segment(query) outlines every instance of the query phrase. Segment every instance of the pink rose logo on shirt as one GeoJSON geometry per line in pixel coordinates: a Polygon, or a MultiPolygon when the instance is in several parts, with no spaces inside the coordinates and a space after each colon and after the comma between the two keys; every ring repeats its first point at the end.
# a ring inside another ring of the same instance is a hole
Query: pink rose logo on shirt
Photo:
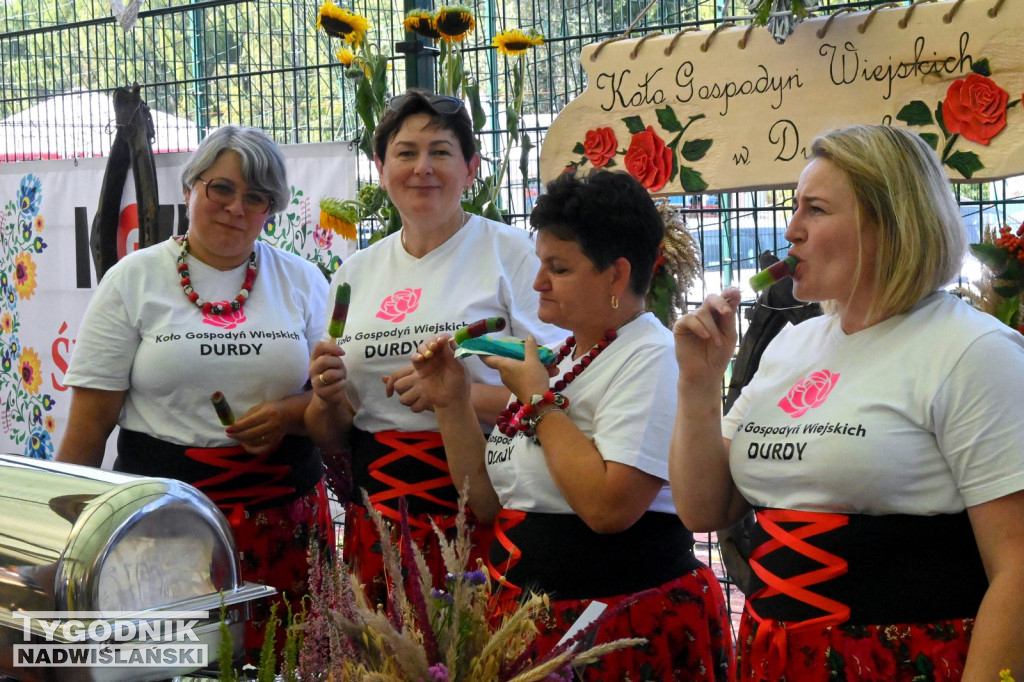
{"type": "MultiPolygon", "coordinates": [[[[220,315],[215,315],[211,313],[203,312],[203,322],[207,324],[227,330],[234,329],[237,325],[247,321],[242,309],[235,311],[230,310],[220,315]]],[[[230,302],[224,301],[219,303],[230,308],[230,302]]]]}
{"type": "Polygon", "coordinates": [[[376,314],[377,318],[397,323],[402,321],[409,314],[417,309],[422,289],[414,289],[408,288],[396,292],[382,301],[380,309],[376,314]]]}
{"type": "Polygon", "coordinates": [[[821,405],[834,387],[840,375],[834,374],[827,370],[819,370],[801,380],[789,390],[788,395],[777,404],[794,419],[800,417],[810,409],[821,405]]]}

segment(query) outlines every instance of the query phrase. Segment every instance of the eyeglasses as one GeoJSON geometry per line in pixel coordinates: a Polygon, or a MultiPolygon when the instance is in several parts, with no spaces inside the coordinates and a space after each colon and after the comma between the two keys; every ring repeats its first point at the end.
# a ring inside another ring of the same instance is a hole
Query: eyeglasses
{"type": "Polygon", "coordinates": [[[388,105],[389,109],[397,111],[411,99],[423,99],[433,111],[439,114],[449,115],[454,114],[461,110],[465,103],[460,99],[455,96],[420,93],[404,93],[391,98],[388,105]]]}
{"type": "MultiPolygon", "coordinates": [[[[231,182],[222,178],[213,178],[207,181],[198,176],[197,181],[204,183],[206,196],[211,201],[227,206],[234,202],[239,192],[231,182]]],[[[264,192],[256,191],[248,191],[241,194],[243,208],[247,213],[257,214],[269,211],[273,202],[272,197],[264,192]]]]}

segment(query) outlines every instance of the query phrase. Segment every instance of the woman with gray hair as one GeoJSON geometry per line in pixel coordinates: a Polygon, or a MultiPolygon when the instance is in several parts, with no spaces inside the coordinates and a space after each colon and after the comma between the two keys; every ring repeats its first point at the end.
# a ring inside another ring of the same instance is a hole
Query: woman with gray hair
{"type": "Polygon", "coordinates": [[[1024,452],[1020,439],[1020,398],[1024,377],[1024,336],[941,289],[957,276],[966,246],[959,212],[938,157],[921,137],[903,128],[854,125],[819,137],[795,191],[793,214],[785,235],[794,259],[793,294],[798,300],[821,302],[827,315],[781,331],[763,354],[758,371],[723,420],[721,378],[733,355],[738,289],[709,296],[698,310],[681,318],[674,329],[681,379],[669,474],[677,509],[687,526],[701,532],[727,527],[753,508],[757,519],[751,538],[754,583],[739,630],[739,680],[996,680],[1001,669],[1024,670],[1024,590],[1024,452]]]}
{"type": "MultiPolygon", "coordinates": [[[[231,524],[242,559],[242,579],[274,586],[297,606],[306,589],[308,544],[315,537],[327,548],[333,546],[333,532],[322,475],[321,457],[304,432],[303,413],[311,395],[305,388],[310,351],[321,334],[328,282],[313,264],[257,240],[268,217],[286,205],[289,195],[283,156],[273,141],[258,129],[225,126],[206,136],[181,173],[190,226],[185,234],[128,255],[106,273],[87,307],[65,383],[73,389],[68,425],[56,458],[62,461],[100,467],[109,434],[119,425],[115,470],[135,474],[174,478],[196,486],[221,507],[231,524]],[[231,408],[215,410],[210,397],[219,391],[231,408]]],[[[250,660],[257,660],[268,603],[262,603],[245,634],[250,660]]]]}

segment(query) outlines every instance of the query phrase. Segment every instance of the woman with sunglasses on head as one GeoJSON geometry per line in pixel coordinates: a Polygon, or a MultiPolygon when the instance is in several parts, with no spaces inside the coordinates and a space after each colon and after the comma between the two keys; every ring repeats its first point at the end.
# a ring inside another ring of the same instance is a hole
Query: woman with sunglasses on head
{"type": "MultiPolygon", "coordinates": [[[[327,552],[333,547],[333,527],[328,508],[319,453],[305,434],[303,412],[312,394],[305,387],[311,350],[321,335],[328,282],[312,263],[256,240],[268,216],[287,205],[290,196],[283,157],[275,142],[258,129],[224,126],[207,135],[186,164],[181,174],[190,225],[186,234],[127,255],[103,276],[84,316],[65,383],[73,389],[68,425],[56,458],[62,461],[100,467],[108,435],[118,424],[116,471],[178,479],[198,487],[223,510],[235,534],[244,580],[268,584],[287,594],[296,612],[307,585],[309,543],[316,538],[327,552]],[[220,391],[237,419],[227,427],[210,401],[220,391]]],[[[261,599],[245,633],[249,661],[257,662],[269,603],[261,599]]]]}
{"type": "MultiPolygon", "coordinates": [[[[351,298],[344,336],[337,341],[326,339],[315,348],[309,372],[315,394],[305,414],[310,433],[326,453],[349,452],[355,496],[346,513],[344,552],[362,580],[379,598],[385,596],[379,538],[362,505],[362,489],[366,490],[374,507],[391,521],[397,521],[399,497],[407,498],[413,536],[420,543],[436,580],[442,581],[445,573],[431,519],[445,532],[453,532],[459,493],[451,478],[432,406],[424,397],[409,358],[419,343],[441,330],[455,330],[485,317],[503,317],[507,323],[504,333],[524,338],[531,333],[544,341],[560,337],[561,332],[537,321],[537,301],[530,284],[538,262],[528,232],[466,213],[460,199],[472,185],[480,162],[470,117],[461,99],[412,89],[392,99],[374,134],[375,161],[382,185],[401,215],[402,230],[349,257],[333,276],[332,292],[343,282],[351,285],[351,298]]],[[[479,431],[490,429],[508,397],[495,371],[475,360],[469,364],[479,431]]],[[[478,550],[488,544],[484,529],[477,529],[474,542],[478,550]]]]}
{"type": "Polygon", "coordinates": [[[465,362],[455,357],[448,334],[431,337],[413,361],[429,399],[433,400],[455,480],[469,479],[469,505],[480,519],[495,520],[496,535],[486,562],[500,588],[496,598],[500,609],[530,590],[541,590],[552,600],[550,615],[539,620],[538,654],[551,650],[594,600],[618,611],[597,631],[597,643],[634,636],[647,638],[647,644],[608,654],[581,676],[585,681],[654,680],[724,681],[730,678],[731,636],[722,592],[714,573],[693,554],[693,537],[676,515],[668,482],[668,461],[677,374],[670,333],[644,305],[665,229],[660,214],[640,183],[627,174],[597,171],[581,178],[568,171],[549,183],[530,216],[541,263],[533,284],[539,295],[540,318],[572,332],[555,347],[558,369],[542,366],[534,338],[526,339],[526,360],[486,357],[514,396],[488,439],[472,428],[474,417],[465,362]]]}
{"type": "Polygon", "coordinates": [[[851,126],[816,138],[794,194],[793,214],[785,234],[796,262],[792,293],[798,300],[822,302],[826,315],[783,330],[765,350],[755,376],[722,419],[722,377],[734,353],[739,290],[728,289],[676,323],[675,336],[680,369],[678,413],[672,451],[672,490],[683,521],[699,531],[729,526],[753,508],[757,521],[750,535],[755,585],[747,600],[739,632],[740,681],[893,680],[991,681],[1006,667],[1019,677],[1024,669],[1024,453],[1020,432],[1020,402],[1024,373],[1024,337],[942,289],[958,275],[966,247],[964,225],[941,162],[927,142],[911,130],[884,126],[851,126]]]}

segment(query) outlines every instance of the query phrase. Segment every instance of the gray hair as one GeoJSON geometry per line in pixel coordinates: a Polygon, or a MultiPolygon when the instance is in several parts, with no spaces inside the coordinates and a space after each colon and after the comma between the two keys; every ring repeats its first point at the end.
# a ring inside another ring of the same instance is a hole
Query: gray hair
{"type": "Polygon", "coordinates": [[[263,131],[257,128],[228,125],[216,129],[204,138],[182,170],[181,180],[184,187],[191,189],[198,178],[215,163],[222,153],[228,150],[236,152],[241,158],[243,177],[251,189],[265,192],[273,198],[269,213],[279,212],[289,203],[290,189],[287,181],[284,157],[276,143],[263,131]]]}

